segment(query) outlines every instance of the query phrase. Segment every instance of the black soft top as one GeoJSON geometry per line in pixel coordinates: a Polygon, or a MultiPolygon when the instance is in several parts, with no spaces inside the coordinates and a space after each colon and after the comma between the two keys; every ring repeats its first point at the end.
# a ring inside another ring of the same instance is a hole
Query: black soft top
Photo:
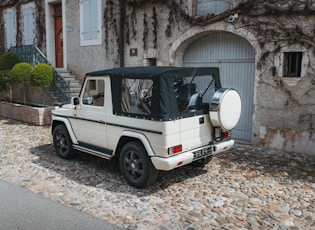
{"type": "Polygon", "coordinates": [[[85,74],[88,76],[107,76],[105,75],[112,76],[123,76],[129,78],[134,78],[136,75],[136,78],[143,78],[147,79],[148,78],[152,78],[160,76],[164,73],[170,71],[178,69],[187,69],[189,68],[185,68],[162,66],[149,66],[145,67],[141,66],[142,67],[126,67],[109,69],[92,72],[85,74]]]}
{"type": "Polygon", "coordinates": [[[150,115],[141,117],[146,119],[161,120],[172,120],[179,116],[176,98],[174,91],[174,82],[179,79],[184,78],[192,78],[196,76],[210,76],[214,81],[215,90],[221,88],[221,85],[219,73],[219,68],[207,67],[198,68],[186,67],[158,66],[150,66],[146,67],[126,67],[103,70],[87,73],[86,76],[91,76],[95,77],[100,76],[109,76],[111,80],[113,111],[116,115],[124,115],[133,116],[133,114],[125,114],[122,110],[122,93],[123,89],[122,85],[123,79],[151,79],[153,82],[152,110],[150,115]]]}
{"type": "Polygon", "coordinates": [[[118,77],[136,79],[150,79],[166,77],[174,77],[174,73],[178,78],[189,77],[204,75],[211,75],[218,78],[215,82],[220,84],[219,77],[219,68],[213,67],[203,67],[199,68],[191,67],[185,67],[163,66],[143,66],[139,67],[125,67],[103,70],[87,73],[86,76],[103,76],[118,77]]]}

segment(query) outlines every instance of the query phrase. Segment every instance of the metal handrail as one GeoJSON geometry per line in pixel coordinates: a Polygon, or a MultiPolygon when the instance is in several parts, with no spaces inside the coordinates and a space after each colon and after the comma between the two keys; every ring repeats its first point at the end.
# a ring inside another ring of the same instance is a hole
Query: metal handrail
{"type": "Polygon", "coordinates": [[[39,49],[37,46],[33,45],[27,45],[25,46],[19,46],[11,47],[10,50],[18,55],[21,62],[25,62],[30,64],[30,65],[34,66],[40,63],[44,63],[49,65],[53,67],[55,74],[54,80],[52,86],[51,84],[50,88],[54,93],[54,95],[58,98],[61,103],[70,103],[70,81],[64,79],[61,75],[56,69],[48,60],[45,56],[39,49]]]}

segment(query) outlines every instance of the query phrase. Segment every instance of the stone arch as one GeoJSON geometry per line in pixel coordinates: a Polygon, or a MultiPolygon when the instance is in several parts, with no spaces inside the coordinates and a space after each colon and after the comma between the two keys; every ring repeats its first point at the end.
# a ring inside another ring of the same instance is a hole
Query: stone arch
{"type": "Polygon", "coordinates": [[[249,31],[243,28],[236,28],[230,24],[220,23],[214,24],[203,27],[194,27],[188,30],[184,33],[176,40],[173,43],[169,51],[169,65],[174,66],[182,66],[182,62],[184,55],[185,51],[189,45],[198,39],[208,34],[208,33],[216,31],[220,32],[230,32],[239,36],[247,40],[255,50],[255,59],[257,63],[261,55],[261,50],[259,46],[257,38],[249,31]]]}
{"type": "MultiPolygon", "coordinates": [[[[179,66],[184,66],[183,60],[184,60],[185,53],[192,44],[201,38],[215,32],[228,32],[240,37],[248,42],[255,52],[253,84],[251,100],[252,105],[255,107],[256,103],[256,89],[258,80],[261,73],[260,72],[259,68],[257,68],[257,63],[261,56],[261,52],[260,47],[256,38],[252,33],[243,28],[235,28],[234,25],[225,23],[216,24],[210,25],[203,27],[194,27],[190,29],[184,33],[173,43],[169,52],[169,57],[170,65],[179,66]]],[[[251,128],[252,132],[251,142],[255,142],[255,137],[252,135],[259,130],[259,125],[255,121],[256,114],[254,108],[252,108],[252,112],[247,117],[248,119],[252,115],[251,124],[252,122],[251,128]]]]}

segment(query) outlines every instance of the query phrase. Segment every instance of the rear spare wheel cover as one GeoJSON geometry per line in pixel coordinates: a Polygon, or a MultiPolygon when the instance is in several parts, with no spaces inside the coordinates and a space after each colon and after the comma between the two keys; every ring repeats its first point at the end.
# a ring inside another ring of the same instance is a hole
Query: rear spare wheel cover
{"type": "Polygon", "coordinates": [[[215,93],[211,101],[210,106],[210,119],[214,127],[220,127],[225,130],[230,130],[236,126],[239,120],[241,113],[241,99],[239,94],[236,90],[232,89],[222,88],[215,92],[215,93]]]}

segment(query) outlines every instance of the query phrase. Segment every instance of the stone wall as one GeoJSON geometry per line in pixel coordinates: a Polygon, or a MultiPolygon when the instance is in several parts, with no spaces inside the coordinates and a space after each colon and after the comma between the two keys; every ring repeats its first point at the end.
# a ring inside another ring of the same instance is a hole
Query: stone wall
{"type": "Polygon", "coordinates": [[[44,0],[22,0],[18,1],[14,0],[5,0],[0,2],[0,29],[1,33],[0,40],[0,53],[6,51],[5,38],[5,27],[4,14],[5,10],[10,9],[14,9],[16,20],[16,45],[19,46],[23,45],[23,33],[20,31],[24,31],[23,24],[22,6],[29,3],[34,3],[35,10],[34,13],[34,17],[35,21],[34,24],[35,31],[34,29],[35,36],[34,34],[35,39],[34,44],[39,47],[42,52],[46,52],[46,38],[45,21],[42,19],[45,18],[44,0]]]}
{"type": "Polygon", "coordinates": [[[19,104],[10,103],[4,102],[0,102],[0,116],[29,123],[37,125],[50,125],[51,121],[51,112],[52,108],[51,107],[41,108],[32,107],[19,104]]]}
{"type": "MultiPolygon", "coordinates": [[[[292,1],[279,1],[271,0],[259,2],[253,0],[241,1],[232,1],[233,8],[226,12],[216,15],[195,16],[194,7],[188,7],[193,1],[138,1],[129,1],[126,10],[125,28],[126,38],[124,57],[127,66],[140,65],[148,65],[151,58],[156,58],[157,65],[182,65],[182,59],[187,47],[197,39],[213,31],[227,31],[238,35],[246,39],[252,45],[256,52],[255,91],[252,138],[252,143],[277,149],[307,153],[315,153],[315,137],[314,133],[315,115],[315,105],[314,101],[315,95],[314,77],[315,51],[314,37],[315,29],[315,4],[308,0],[292,1]],[[284,56],[286,52],[303,52],[301,78],[284,77],[283,69],[284,56]],[[232,22],[227,21],[229,15],[238,15],[236,20],[232,22]],[[131,50],[137,50],[137,55],[131,55],[131,50]]],[[[118,20],[104,20],[105,28],[117,27],[118,20]]],[[[114,37],[117,32],[110,30],[106,32],[114,37]]],[[[105,45],[110,46],[112,40],[105,40],[105,45]]]]}
{"type": "MultiPolygon", "coordinates": [[[[80,13],[78,1],[66,1],[67,49],[68,64],[67,68],[82,79],[85,73],[96,70],[120,66],[121,55],[123,55],[125,66],[149,65],[155,63],[159,65],[181,65],[185,51],[195,40],[215,31],[227,31],[244,38],[252,45],[256,52],[255,61],[256,70],[255,74],[254,105],[252,137],[252,144],[283,150],[315,154],[315,137],[314,133],[315,115],[315,39],[315,3],[311,0],[268,0],[264,1],[248,0],[233,0],[231,10],[216,14],[196,16],[196,0],[125,0],[125,17],[121,19],[119,1],[108,0],[102,1],[102,44],[94,46],[80,46],[80,13]],[[285,77],[283,66],[286,52],[303,52],[301,78],[285,77]],[[238,15],[237,19],[232,22],[227,21],[230,15],[238,15]],[[121,22],[124,38],[120,37],[121,22]]],[[[3,23],[0,19],[0,28],[3,23]]],[[[37,0],[36,5],[41,1],[37,0]]],[[[0,38],[0,47],[2,42],[0,38]]]]}

